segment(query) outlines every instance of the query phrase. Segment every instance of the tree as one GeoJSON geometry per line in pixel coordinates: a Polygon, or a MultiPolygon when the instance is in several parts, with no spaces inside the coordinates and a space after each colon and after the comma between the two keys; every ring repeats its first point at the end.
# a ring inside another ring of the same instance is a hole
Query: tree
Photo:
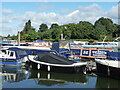
{"type": "Polygon", "coordinates": [[[100,25],[96,27],[95,27],[92,33],[92,39],[98,40],[102,41],[106,35],[107,31],[106,32],[106,27],[104,25],[100,25]]]}
{"type": "Polygon", "coordinates": [[[28,22],[26,22],[23,30],[24,34],[27,34],[30,29],[31,31],[31,21],[29,19],[28,22]]]}
{"type": "Polygon", "coordinates": [[[58,28],[53,28],[52,31],[51,36],[52,34],[52,39],[54,39],[58,41],[59,39],[60,41],[61,32],[61,28],[60,27],[58,28]]]}
{"type": "Polygon", "coordinates": [[[113,24],[113,21],[111,19],[102,17],[100,18],[96,21],[94,26],[98,26],[101,25],[107,26],[109,24],[113,24]]]}
{"type": "Polygon", "coordinates": [[[108,37],[109,37],[108,39],[110,40],[111,37],[112,40],[112,37],[116,37],[118,35],[116,34],[118,30],[117,31],[117,26],[113,24],[113,21],[112,20],[108,18],[102,18],[104,17],[100,18],[96,21],[94,26],[95,28],[95,29],[99,27],[99,29],[102,29],[103,25],[105,27],[104,31],[103,30],[99,30],[100,32],[99,33],[103,35],[102,32],[103,32],[105,33],[103,34],[107,36],[108,37]]]}
{"type": "Polygon", "coordinates": [[[90,39],[92,37],[92,33],[93,29],[94,29],[92,24],[88,22],[84,21],[81,21],[77,24],[73,26],[75,27],[72,27],[73,31],[72,29],[72,39],[90,39]]]}
{"type": "Polygon", "coordinates": [[[55,28],[57,28],[59,25],[55,23],[51,25],[50,29],[55,28]]]}
{"type": "Polygon", "coordinates": [[[12,36],[11,37],[12,40],[17,40],[17,36],[14,35],[12,36]]]}
{"type": "Polygon", "coordinates": [[[37,39],[38,37],[38,36],[34,29],[31,29],[28,33],[27,38],[26,36],[27,41],[33,41],[37,39]]]}
{"type": "Polygon", "coordinates": [[[117,33],[120,38],[120,25],[117,26],[118,30],[117,28],[118,32],[117,33]]]}
{"type": "Polygon", "coordinates": [[[63,25],[61,30],[62,30],[63,35],[65,35],[62,37],[68,40],[71,38],[71,34],[72,30],[69,28],[68,29],[68,25],[63,25]]]}
{"type": "Polygon", "coordinates": [[[10,35],[9,33],[7,37],[8,37],[9,39],[10,35]]]}
{"type": "Polygon", "coordinates": [[[48,30],[48,26],[45,24],[41,24],[38,31],[40,32],[44,32],[44,31],[48,30]]]}

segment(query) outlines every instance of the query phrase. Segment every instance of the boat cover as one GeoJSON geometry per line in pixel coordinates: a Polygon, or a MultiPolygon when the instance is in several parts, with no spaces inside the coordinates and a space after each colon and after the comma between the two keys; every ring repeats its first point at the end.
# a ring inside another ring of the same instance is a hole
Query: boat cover
{"type": "Polygon", "coordinates": [[[120,52],[108,52],[107,54],[107,58],[111,60],[119,60],[120,62],[120,52]]]}
{"type": "Polygon", "coordinates": [[[66,65],[70,65],[76,62],[73,61],[70,61],[69,59],[62,57],[58,55],[56,55],[52,53],[38,53],[38,61],[49,63],[54,64],[59,64],[66,65]]]}

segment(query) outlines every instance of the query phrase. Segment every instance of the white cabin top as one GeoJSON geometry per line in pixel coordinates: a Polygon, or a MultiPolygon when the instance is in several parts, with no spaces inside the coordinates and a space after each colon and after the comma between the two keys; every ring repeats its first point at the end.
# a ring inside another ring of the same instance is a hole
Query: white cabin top
{"type": "Polygon", "coordinates": [[[118,42],[98,42],[94,45],[118,45],[118,42]]]}

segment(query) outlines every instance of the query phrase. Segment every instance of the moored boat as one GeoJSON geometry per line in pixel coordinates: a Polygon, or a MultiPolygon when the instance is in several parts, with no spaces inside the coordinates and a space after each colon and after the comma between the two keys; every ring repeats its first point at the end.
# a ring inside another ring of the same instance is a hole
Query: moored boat
{"type": "Polygon", "coordinates": [[[0,55],[0,62],[1,60],[0,65],[9,66],[21,66],[22,65],[22,61],[17,52],[9,50],[2,50],[1,54],[0,55]]]}
{"type": "Polygon", "coordinates": [[[28,57],[30,62],[30,67],[38,70],[42,70],[46,71],[50,72],[49,71],[55,72],[59,72],[74,73],[86,73],[86,67],[87,63],[85,62],[81,62],[77,63],[73,61],[71,61],[68,59],[52,53],[41,53],[36,56],[29,55],[28,57]]]}
{"type": "Polygon", "coordinates": [[[120,79],[120,53],[118,52],[114,52],[114,56],[113,53],[113,52],[110,54],[108,52],[108,55],[110,55],[107,59],[95,59],[96,64],[97,68],[97,70],[98,74],[106,76],[115,78],[120,79]],[[118,57],[115,57],[116,56],[118,57]]]}

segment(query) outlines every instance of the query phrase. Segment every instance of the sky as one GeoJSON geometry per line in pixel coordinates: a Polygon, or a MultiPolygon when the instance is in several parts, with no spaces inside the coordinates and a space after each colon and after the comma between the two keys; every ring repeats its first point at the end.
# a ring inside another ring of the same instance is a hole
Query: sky
{"type": "Polygon", "coordinates": [[[18,30],[19,31],[22,31],[26,22],[31,19],[31,23],[34,28],[36,28],[36,32],[38,30],[39,26],[39,25],[43,23],[48,25],[49,28],[52,25],[50,24],[56,23],[59,25],[61,25],[71,23],[79,23],[79,21],[88,21],[93,24],[97,20],[101,17],[105,17],[109,18],[113,20],[113,22],[118,24],[118,2],[1,2],[0,4],[1,4],[0,6],[2,6],[2,13],[0,17],[2,17],[1,25],[0,36],[7,36],[8,34],[13,35],[17,35],[18,30]]]}

